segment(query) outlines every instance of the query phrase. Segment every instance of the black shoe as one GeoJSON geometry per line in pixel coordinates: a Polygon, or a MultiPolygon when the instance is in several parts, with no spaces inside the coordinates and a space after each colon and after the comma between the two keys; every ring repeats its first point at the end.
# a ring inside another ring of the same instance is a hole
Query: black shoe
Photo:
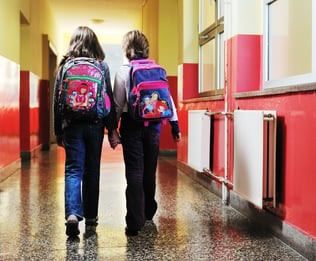
{"type": "Polygon", "coordinates": [[[91,235],[96,233],[96,228],[98,224],[98,218],[89,218],[91,219],[86,219],[85,222],[85,230],[87,235],[91,235]]]}
{"type": "Polygon", "coordinates": [[[127,227],[126,226],[125,231],[126,236],[137,236],[139,232],[139,230],[132,230],[127,227]]]}
{"type": "Polygon", "coordinates": [[[157,204],[155,201],[154,204],[149,208],[147,207],[145,211],[146,220],[147,220],[151,221],[153,218],[157,210],[157,204]]]}
{"type": "Polygon", "coordinates": [[[68,220],[66,223],[66,235],[70,237],[74,237],[80,234],[79,227],[79,222],[76,220],[68,220]]]}
{"type": "Polygon", "coordinates": [[[85,220],[85,225],[88,226],[92,226],[96,227],[98,224],[98,217],[96,218],[89,218],[85,220]]]}
{"type": "Polygon", "coordinates": [[[142,231],[143,231],[145,235],[150,235],[154,237],[158,234],[157,226],[155,224],[152,220],[147,220],[145,223],[144,227],[142,231]]]}
{"type": "Polygon", "coordinates": [[[97,236],[96,229],[95,227],[90,226],[86,226],[85,232],[84,234],[84,238],[87,239],[93,236],[97,236]]]}

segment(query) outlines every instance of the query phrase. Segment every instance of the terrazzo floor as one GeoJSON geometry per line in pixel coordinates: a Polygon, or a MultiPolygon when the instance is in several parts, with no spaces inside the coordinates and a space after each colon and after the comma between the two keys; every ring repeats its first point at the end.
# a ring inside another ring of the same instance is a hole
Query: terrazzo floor
{"type": "Polygon", "coordinates": [[[42,152],[34,159],[4,181],[0,183],[0,260],[134,260],[226,260],[307,260],[292,249],[263,229],[256,225],[229,206],[223,206],[219,198],[192,180],[176,168],[176,158],[160,157],[158,166],[157,179],[157,200],[159,205],[157,213],[152,222],[148,222],[138,236],[127,238],[124,233],[125,223],[125,184],[124,167],[121,146],[113,152],[105,140],[102,157],[100,193],[99,220],[99,225],[95,234],[85,233],[84,222],[80,223],[80,234],[78,238],[68,239],[65,234],[63,197],[64,189],[64,151],[53,144],[48,152],[42,152]]]}

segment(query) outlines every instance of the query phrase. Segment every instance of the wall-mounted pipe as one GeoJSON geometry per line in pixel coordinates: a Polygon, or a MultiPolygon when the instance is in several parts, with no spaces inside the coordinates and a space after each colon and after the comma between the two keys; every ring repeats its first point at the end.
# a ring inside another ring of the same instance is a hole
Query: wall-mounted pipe
{"type": "MultiPolygon", "coordinates": [[[[227,103],[225,106],[225,112],[212,112],[207,110],[204,115],[212,116],[216,115],[220,115],[225,116],[225,169],[224,178],[216,175],[209,170],[204,168],[204,172],[209,175],[219,180],[222,184],[222,201],[224,205],[228,205],[229,203],[229,193],[228,184],[231,185],[233,184],[228,179],[228,147],[227,149],[228,143],[228,121],[227,117],[230,116],[234,116],[233,112],[228,112],[227,109],[227,103]]],[[[226,99],[224,100],[227,100],[227,96],[226,99]]]]}
{"type": "Polygon", "coordinates": [[[219,176],[215,174],[210,170],[206,168],[203,169],[203,170],[205,174],[209,175],[214,178],[215,178],[221,182],[222,183],[231,185],[233,188],[233,183],[227,179],[226,179],[223,177],[219,176]]]}
{"type": "Polygon", "coordinates": [[[264,121],[274,121],[275,120],[275,116],[271,114],[264,114],[264,121]]]}
{"type": "Polygon", "coordinates": [[[229,116],[233,116],[233,113],[231,112],[216,112],[206,111],[205,114],[206,115],[212,116],[217,115],[229,116]]]}

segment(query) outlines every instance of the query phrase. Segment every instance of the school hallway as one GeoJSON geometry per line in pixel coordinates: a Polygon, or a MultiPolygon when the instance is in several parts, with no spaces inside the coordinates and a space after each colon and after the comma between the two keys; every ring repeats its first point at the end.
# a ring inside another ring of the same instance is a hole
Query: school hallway
{"type": "Polygon", "coordinates": [[[106,137],[102,156],[99,213],[99,223],[96,234],[85,234],[84,222],[80,223],[80,236],[75,239],[68,239],[65,234],[64,207],[64,151],[55,145],[51,146],[50,150],[41,152],[28,163],[22,165],[22,169],[18,171],[0,183],[0,260],[140,260],[273,260],[306,260],[301,255],[230,207],[223,205],[220,198],[210,192],[177,169],[177,163],[176,158],[160,156],[157,173],[157,191],[158,211],[152,222],[148,222],[138,236],[127,238],[124,233],[125,223],[125,181],[124,166],[121,145],[114,151],[110,149],[106,137]]]}

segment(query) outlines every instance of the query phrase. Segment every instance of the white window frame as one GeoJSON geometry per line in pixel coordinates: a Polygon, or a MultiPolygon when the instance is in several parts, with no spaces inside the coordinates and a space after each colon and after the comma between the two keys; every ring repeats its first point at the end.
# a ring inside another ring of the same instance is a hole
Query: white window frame
{"type": "Polygon", "coordinates": [[[202,27],[203,1],[200,0],[199,19],[200,23],[199,24],[199,40],[205,42],[203,44],[199,43],[199,95],[200,97],[217,95],[219,92],[223,92],[225,87],[225,75],[223,74],[224,79],[222,79],[222,72],[225,72],[225,66],[226,65],[222,64],[221,56],[226,54],[222,52],[222,48],[226,47],[222,46],[220,40],[222,36],[225,40],[224,33],[225,35],[224,26],[224,15],[218,18],[220,10],[224,8],[223,1],[216,1],[215,19],[215,23],[207,27],[206,29],[202,27]],[[215,41],[215,85],[213,89],[207,91],[203,90],[203,65],[202,46],[207,42],[214,39],[215,41]]]}
{"type": "Polygon", "coordinates": [[[268,78],[269,54],[268,50],[269,46],[269,36],[268,38],[269,30],[268,32],[269,26],[269,5],[279,0],[264,0],[264,22],[263,45],[263,85],[264,89],[280,87],[292,86],[306,84],[316,82],[316,1],[314,0],[312,2],[312,72],[310,73],[292,76],[284,78],[272,80],[267,80],[268,78]]]}

